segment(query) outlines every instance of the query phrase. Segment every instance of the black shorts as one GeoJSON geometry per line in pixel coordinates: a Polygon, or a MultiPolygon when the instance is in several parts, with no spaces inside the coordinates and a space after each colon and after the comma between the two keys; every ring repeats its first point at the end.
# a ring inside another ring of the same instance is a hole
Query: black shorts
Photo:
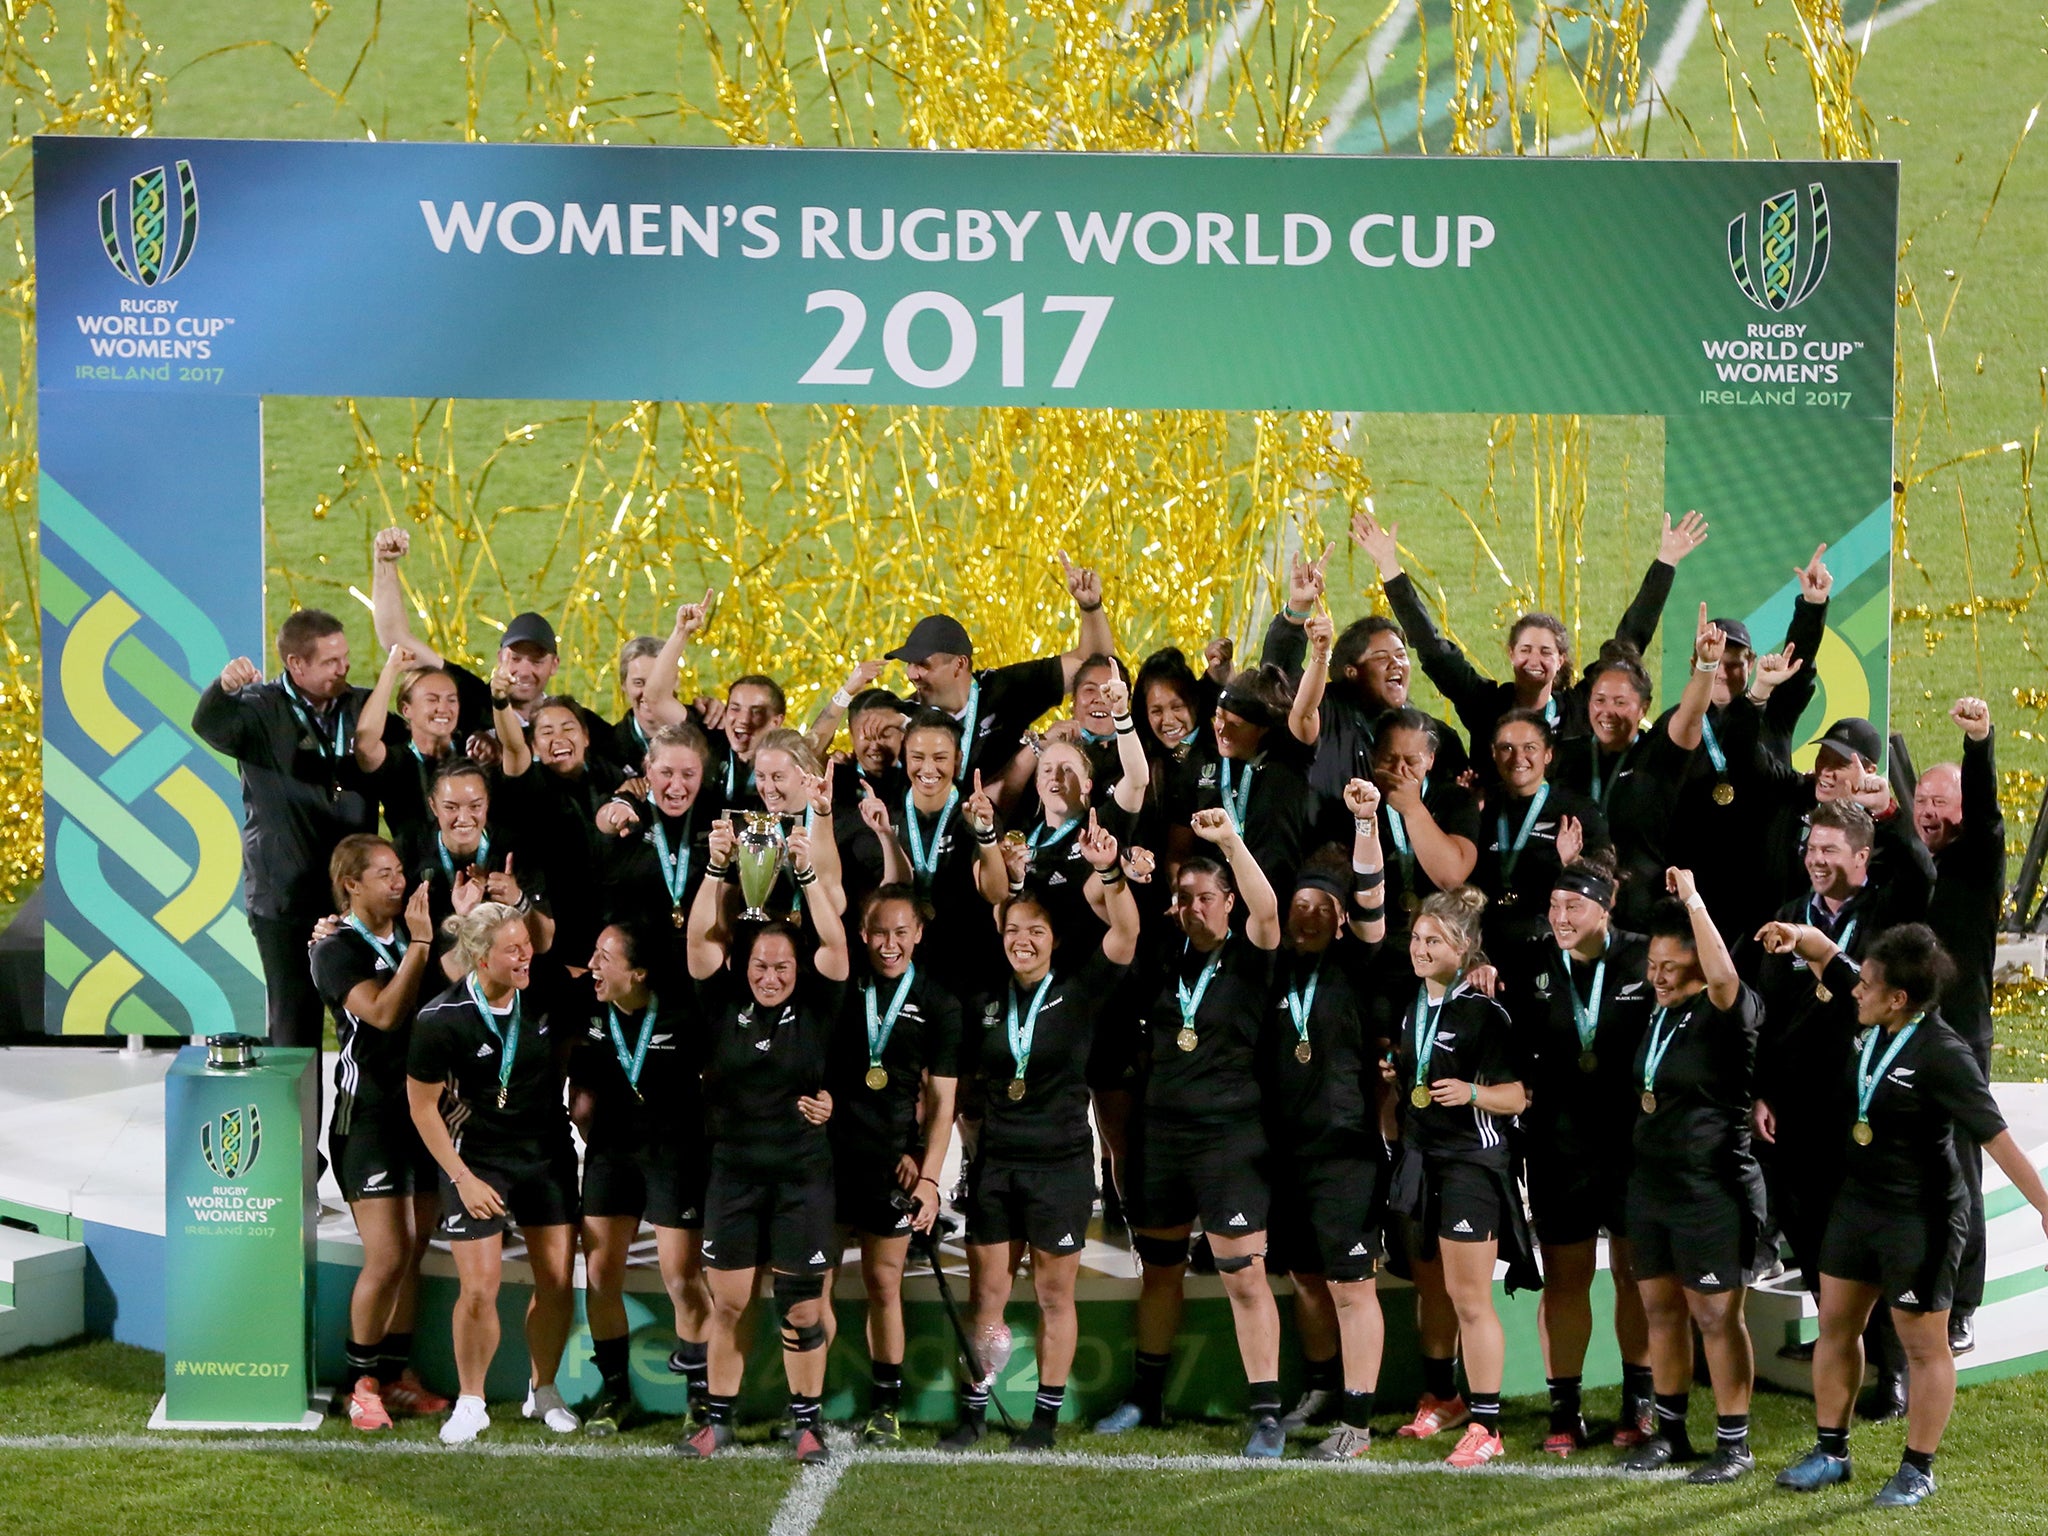
{"type": "Polygon", "coordinates": [[[1508,1218],[1502,1208],[1503,1192],[1502,1176],[1484,1166],[1462,1161],[1425,1159],[1424,1205],[1416,1241],[1409,1250],[1428,1261],[1436,1258],[1440,1242],[1478,1243],[1499,1240],[1508,1218]]]}
{"type": "Polygon", "coordinates": [[[1023,1241],[1043,1252],[1059,1255],[1078,1253],[1085,1243],[1095,1195],[1094,1171],[1090,1162],[1048,1166],[991,1165],[978,1160],[967,1169],[957,1200],[966,1222],[965,1236],[968,1244],[989,1245],[1023,1241]]]}
{"type": "Polygon", "coordinates": [[[1262,1231],[1267,1227],[1270,1199],[1264,1164],[1267,1150],[1263,1131],[1255,1122],[1202,1133],[1147,1125],[1134,1139],[1136,1156],[1127,1208],[1134,1229],[1169,1229],[1199,1223],[1212,1237],[1236,1237],[1262,1231]]]}
{"type": "Polygon", "coordinates": [[[1543,1244],[1562,1246],[1596,1240],[1603,1233],[1614,1238],[1627,1238],[1627,1163],[1616,1158],[1572,1157],[1532,1152],[1527,1163],[1528,1192],[1537,1241],[1543,1244]]]}
{"type": "Polygon", "coordinates": [[[359,1119],[345,1135],[329,1128],[328,1159],[345,1201],[351,1204],[364,1200],[405,1197],[436,1192],[440,1177],[438,1166],[430,1156],[410,1119],[359,1119]]]}
{"type": "Polygon", "coordinates": [[[636,1149],[594,1147],[586,1152],[583,1168],[582,1209],[586,1217],[635,1217],[662,1228],[691,1229],[702,1228],[708,1170],[708,1147],[701,1143],[655,1143],[636,1149]]]}
{"type": "Polygon", "coordinates": [[[437,1233],[450,1241],[478,1240],[502,1234],[511,1224],[522,1228],[572,1225],[581,1218],[575,1155],[565,1142],[553,1156],[536,1161],[491,1160],[486,1156],[464,1156],[468,1170],[496,1190],[507,1210],[503,1216],[477,1218],[466,1212],[454,1187],[443,1174],[441,1185],[443,1215],[437,1233]]]}
{"type": "Polygon", "coordinates": [[[1905,1312],[1936,1313],[1948,1310],[1953,1302],[1962,1251],[1968,1234],[1967,1215],[1963,1208],[1945,1206],[1927,1211],[1878,1208],[1852,1197],[1838,1200],[1827,1227],[1820,1258],[1821,1274],[1879,1288],[1888,1306],[1905,1312]]]}
{"type": "Polygon", "coordinates": [[[893,1202],[898,1198],[908,1199],[909,1192],[902,1189],[896,1174],[898,1155],[881,1148],[834,1143],[835,1218],[838,1225],[872,1237],[909,1237],[913,1211],[893,1202]]]}
{"type": "Polygon", "coordinates": [[[1627,1218],[1635,1270],[1639,1280],[1675,1276],[1686,1289],[1711,1295],[1752,1284],[1755,1277],[1756,1229],[1748,1201],[1736,1187],[1701,1186],[1682,1193],[1650,1186],[1639,1178],[1631,1180],[1627,1204],[1627,1218]]]}
{"type": "Polygon", "coordinates": [[[1272,1241],[1268,1270],[1322,1276],[1336,1282],[1354,1282],[1373,1278],[1379,1241],[1378,1226],[1381,1202],[1382,1164],[1377,1158],[1333,1156],[1287,1160],[1278,1167],[1273,1188],[1272,1241]]]}
{"type": "Polygon", "coordinates": [[[712,1269],[741,1270],[766,1266],[785,1274],[824,1273],[838,1257],[834,1238],[834,1192],[830,1174],[785,1180],[759,1179],[722,1168],[714,1160],[706,1190],[701,1251],[704,1265],[712,1269]]]}

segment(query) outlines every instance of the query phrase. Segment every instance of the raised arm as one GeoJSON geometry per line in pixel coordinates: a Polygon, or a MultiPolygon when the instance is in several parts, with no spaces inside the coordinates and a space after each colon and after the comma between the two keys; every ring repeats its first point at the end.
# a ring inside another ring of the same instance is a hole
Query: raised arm
{"type": "Polygon", "coordinates": [[[805,910],[818,941],[812,964],[819,975],[829,981],[844,982],[851,972],[846,932],[840,914],[845,898],[836,881],[821,874],[813,862],[814,842],[809,830],[800,827],[788,835],[785,847],[794,878],[802,894],[805,910]]]}
{"type": "Polygon", "coordinates": [[[397,679],[407,667],[414,664],[410,647],[401,643],[391,646],[376,682],[358,714],[355,730],[354,753],[357,766],[367,773],[374,773],[382,767],[387,755],[383,738],[397,679]]]}
{"type": "Polygon", "coordinates": [[[1150,783],[1151,767],[1139,738],[1132,712],[1132,701],[1127,683],[1119,676],[1110,678],[1104,689],[1117,735],[1118,760],[1123,772],[1112,792],[1112,798],[1120,809],[1133,816],[1141,812],[1150,783]]]}
{"type": "Polygon", "coordinates": [[[1724,633],[1709,621],[1707,603],[1701,602],[1693,652],[1693,667],[1679,701],[1667,725],[1667,734],[1674,745],[1688,752],[1699,747],[1703,738],[1703,727],[1725,645],[1724,633]]]}
{"type": "Polygon", "coordinates": [[[807,738],[821,758],[825,757],[844,717],[854,698],[874,683],[886,666],[885,660],[863,660],[855,666],[839,689],[822,705],[807,731],[807,738]]]}
{"type": "Polygon", "coordinates": [[[1328,682],[1331,653],[1334,639],[1334,624],[1326,611],[1320,611],[1306,621],[1304,628],[1309,644],[1309,655],[1299,680],[1289,714],[1288,723],[1291,734],[1302,743],[1313,746],[1319,739],[1321,706],[1328,682]]]}
{"type": "Polygon", "coordinates": [[[1958,699],[1951,709],[1951,718],[1964,733],[1960,772],[1962,826],[1965,835],[2003,849],[2004,823],[1998,799],[1992,723],[1987,702],[1971,696],[1958,699]]]}
{"type": "Polygon", "coordinates": [[[1064,550],[1058,555],[1079,616],[1079,630],[1076,648],[1062,655],[1063,690],[1070,695],[1081,665],[1089,656],[1115,656],[1115,638],[1103,607],[1103,587],[1100,574],[1092,568],[1074,566],[1064,550]]]}
{"type": "Polygon", "coordinates": [[[1246,935],[1261,950],[1277,950],[1281,940],[1281,928],[1277,898],[1268,879],[1249,850],[1227,812],[1214,808],[1196,812],[1189,823],[1195,836],[1215,846],[1224,854],[1247,914],[1246,935]]]}
{"type": "Polygon", "coordinates": [[[1674,867],[1666,870],[1667,889],[1685,904],[1691,924],[1695,945],[1706,980],[1709,999],[1718,1010],[1732,1008],[1739,997],[1742,983],[1726,946],[1704,902],[1698,893],[1692,872],[1674,867]]]}
{"type": "Polygon", "coordinates": [[[841,858],[833,828],[833,814],[830,778],[822,775],[806,782],[808,812],[805,830],[823,829],[823,835],[813,838],[811,854],[812,864],[822,882],[831,889],[837,911],[843,913],[846,905],[841,858]]]}
{"type": "Polygon", "coordinates": [[[506,777],[519,777],[527,772],[534,760],[523,723],[513,708],[509,695],[509,680],[501,668],[495,668],[489,681],[494,729],[500,753],[499,769],[506,777]]]}
{"type": "MultiPolygon", "coordinates": [[[[1805,566],[1794,570],[1801,591],[1786,633],[1785,654],[1817,659],[1823,643],[1833,578],[1823,559],[1827,546],[1821,543],[1805,566]]],[[[1766,707],[1767,724],[1789,739],[1813,698],[1819,681],[1814,667],[1807,667],[1802,674],[1787,674],[1771,692],[1756,702],[1766,707]]]]}
{"type": "Polygon", "coordinates": [[[1001,847],[993,798],[984,788],[981,772],[977,769],[973,774],[973,791],[960,805],[960,817],[977,844],[974,875],[977,891],[993,906],[999,906],[1008,896],[1009,878],[1001,847]]]}
{"type": "Polygon", "coordinates": [[[708,589],[702,602],[680,605],[670,634],[652,663],[643,696],[660,724],[681,724],[687,719],[687,709],[678,698],[681,657],[690,638],[705,628],[713,593],[708,589]]]}
{"type": "Polygon", "coordinates": [[[731,937],[726,922],[726,895],[736,839],[730,820],[721,818],[710,827],[707,849],[707,867],[692,904],[686,932],[686,959],[691,978],[702,981],[717,973],[724,965],[731,937]]]}
{"type": "Polygon", "coordinates": [[[1637,593],[1617,624],[1614,639],[1632,644],[1639,653],[1647,652],[1659,625],[1662,612],[1671,591],[1677,565],[1706,540],[1709,526],[1697,511],[1688,511],[1675,528],[1667,512],[1663,517],[1658,554],[1646,572],[1637,593]]]}
{"type": "Polygon", "coordinates": [[[860,782],[861,799],[857,810],[863,823],[876,836],[883,863],[883,884],[909,883],[913,877],[911,866],[893,830],[887,805],[875,791],[871,783],[863,778],[860,782]]]}
{"type": "Polygon", "coordinates": [[[1364,943],[1378,945],[1386,936],[1385,905],[1385,872],[1377,822],[1381,801],[1379,789],[1369,780],[1353,779],[1347,783],[1342,797],[1355,822],[1352,849],[1353,899],[1348,922],[1353,935],[1364,943]]]}
{"type": "Polygon", "coordinates": [[[1420,658],[1424,673],[1452,705],[1469,731],[1488,727],[1497,684],[1475,668],[1462,649],[1441,633],[1413,581],[1404,572],[1400,563],[1397,525],[1379,525],[1369,499],[1365,509],[1353,515],[1350,533],[1354,543],[1373,559],[1394,616],[1404,632],[1409,650],[1420,658]]]}
{"type": "Polygon", "coordinates": [[[1102,942],[1103,955],[1114,964],[1127,965],[1134,959],[1141,927],[1140,914],[1124,870],[1118,840],[1099,824],[1096,813],[1090,810],[1087,825],[1077,835],[1080,851],[1095,873],[1093,881],[1102,897],[1102,915],[1110,926],[1102,942]]]}
{"type": "Polygon", "coordinates": [[[356,983],[345,1000],[346,1008],[356,1019],[380,1031],[389,1031],[411,1016],[426,972],[433,934],[428,885],[422,881],[408,899],[402,917],[410,941],[395,971],[385,981],[367,980],[356,983]]]}
{"type": "Polygon", "coordinates": [[[1423,797],[1421,778],[1398,766],[1382,789],[1385,806],[1399,812],[1416,863],[1440,890],[1449,890],[1467,881],[1476,865],[1479,850],[1474,840],[1448,832],[1438,823],[1423,797]]]}
{"type": "Polygon", "coordinates": [[[262,674],[248,657],[237,657],[228,662],[219,677],[202,692],[195,707],[191,729],[213,748],[239,760],[253,756],[262,741],[263,733],[258,715],[238,696],[245,689],[262,681],[262,674]]]}
{"type": "Polygon", "coordinates": [[[386,650],[404,644],[411,650],[416,666],[441,666],[444,659],[415,636],[411,630],[398,568],[399,563],[409,550],[409,532],[403,528],[387,527],[377,531],[373,543],[373,566],[371,588],[373,623],[378,644],[386,650]]]}

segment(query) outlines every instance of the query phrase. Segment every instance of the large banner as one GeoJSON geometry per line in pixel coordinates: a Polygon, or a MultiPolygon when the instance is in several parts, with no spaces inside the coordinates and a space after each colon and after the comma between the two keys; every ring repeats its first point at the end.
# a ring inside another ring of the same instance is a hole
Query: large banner
{"type": "Polygon", "coordinates": [[[257,1028],[252,957],[222,855],[236,817],[229,773],[189,739],[187,697],[232,653],[263,654],[259,397],[268,394],[1643,414],[1666,419],[1666,508],[1707,512],[1717,537],[1680,569],[1676,613],[1705,592],[1774,642],[1795,596],[1787,573],[1825,540],[1836,579],[1821,710],[1886,721],[1896,169],[1891,163],[1667,162],[291,143],[43,138],[35,146],[47,655],[63,659],[47,701],[53,1028],[257,1028]]]}

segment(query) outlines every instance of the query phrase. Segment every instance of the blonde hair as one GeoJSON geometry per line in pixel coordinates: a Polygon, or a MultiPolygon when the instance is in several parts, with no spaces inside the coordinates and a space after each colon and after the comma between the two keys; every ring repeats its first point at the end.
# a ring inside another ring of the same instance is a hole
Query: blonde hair
{"type": "Polygon", "coordinates": [[[800,770],[813,779],[823,776],[824,766],[809,739],[801,731],[782,726],[764,733],[756,746],[756,758],[763,751],[778,751],[786,754],[800,770]]]}
{"type": "Polygon", "coordinates": [[[472,970],[491,948],[499,931],[511,923],[524,923],[525,915],[510,903],[481,902],[468,913],[452,915],[442,924],[442,933],[450,941],[453,952],[462,968],[472,970]]]}
{"type": "Polygon", "coordinates": [[[1463,884],[1446,891],[1439,891],[1425,898],[1417,915],[1417,920],[1426,917],[1435,920],[1461,952],[1461,967],[1468,969],[1484,960],[1481,948],[1481,920],[1488,900],[1484,893],[1471,884],[1463,884]]]}

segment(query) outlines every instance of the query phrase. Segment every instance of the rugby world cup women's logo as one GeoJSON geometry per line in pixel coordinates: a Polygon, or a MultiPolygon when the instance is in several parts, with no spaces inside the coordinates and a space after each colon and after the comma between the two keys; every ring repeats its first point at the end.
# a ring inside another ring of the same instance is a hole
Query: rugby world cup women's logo
{"type": "Polygon", "coordinates": [[[262,1128],[257,1105],[253,1104],[229,1110],[206,1122],[200,1128],[201,1151],[207,1166],[219,1177],[230,1180],[237,1179],[252,1169],[260,1151],[262,1128]]]}
{"type": "Polygon", "coordinates": [[[100,233],[106,253],[116,270],[132,283],[151,288],[174,277],[191,256],[198,230],[199,208],[195,179],[188,160],[174,162],[177,195],[175,247],[173,251],[171,193],[166,167],[160,166],[130,178],[124,222],[117,207],[118,187],[104,192],[98,203],[100,233]]]}
{"type": "Polygon", "coordinates": [[[1743,294],[1760,307],[1777,314],[1796,307],[1814,292],[1826,272],[1831,238],[1828,206],[1825,188],[1818,181],[1808,185],[1805,210],[1796,187],[1766,198],[1760,203],[1756,243],[1751,243],[1747,210],[1728,225],[1728,258],[1731,271],[1743,294]]]}

